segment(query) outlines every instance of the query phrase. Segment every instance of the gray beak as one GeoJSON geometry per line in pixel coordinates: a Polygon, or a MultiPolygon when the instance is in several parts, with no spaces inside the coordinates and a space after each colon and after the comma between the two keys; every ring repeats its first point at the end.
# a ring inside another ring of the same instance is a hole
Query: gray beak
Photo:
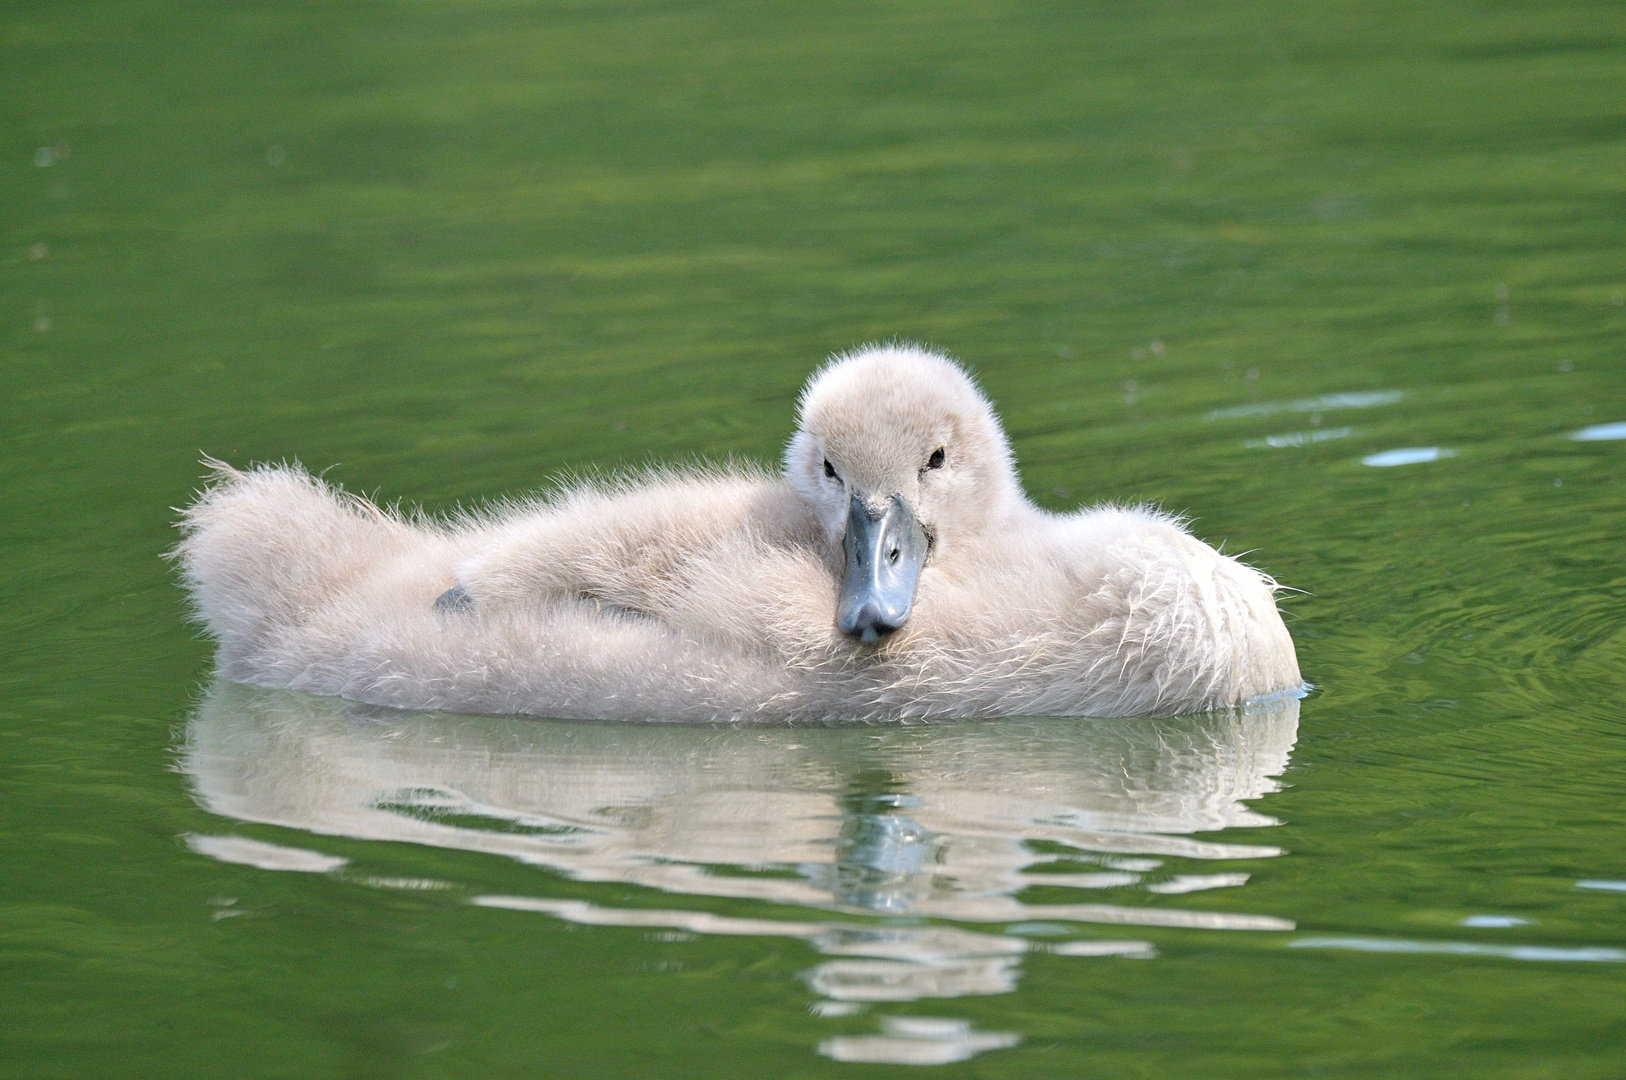
{"type": "Polygon", "coordinates": [[[841,632],[857,637],[863,644],[874,644],[903,625],[911,613],[917,582],[929,549],[928,535],[900,496],[894,495],[883,512],[873,514],[857,495],[852,498],[844,541],[846,563],[837,610],[837,624],[841,632]]]}

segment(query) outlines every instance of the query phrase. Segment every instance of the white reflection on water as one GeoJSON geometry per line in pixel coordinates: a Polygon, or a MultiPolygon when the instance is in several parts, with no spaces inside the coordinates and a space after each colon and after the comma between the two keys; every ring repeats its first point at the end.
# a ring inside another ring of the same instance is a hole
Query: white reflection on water
{"type": "Polygon", "coordinates": [[[1227,873],[1204,875],[1176,875],[1168,880],[1151,884],[1146,887],[1148,891],[1161,894],[1180,894],[1211,889],[1237,887],[1245,885],[1250,876],[1245,873],[1227,873]]]}
{"type": "Polygon", "coordinates": [[[259,869],[314,873],[327,873],[348,864],[347,859],[304,849],[287,847],[235,836],[211,836],[187,833],[183,838],[190,850],[224,862],[252,866],[259,869]]]}
{"type": "Polygon", "coordinates": [[[1508,928],[1530,924],[1528,919],[1513,916],[1491,915],[1472,915],[1459,920],[1458,925],[1471,928],[1508,928]]]}
{"type": "MultiPolygon", "coordinates": [[[[822,963],[807,975],[810,987],[828,999],[844,1002],[885,1002],[1006,993],[1015,989],[1020,956],[1031,949],[1029,943],[1017,938],[944,927],[892,927],[832,922],[724,917],[708,913],[677,910],[608,908],[582,901],[489,895],[472,900],[478,906],[545,913],[578,924],[682,929],[696,934],[801,938],[824,954],[852,958],[822,963]]],[[[1148,947],[1144,942],[1116,942],[1121,954],[1148,947]]]]}
{"type": "Polygon", "coordinates": [[[1014,1046],[1022,1040],[1018,1034],[1001,1032],[977,1032],[964,1020],[923,1017],[884,1017],[882,1021],[882,1035],[832,1037],[819,1045],[819,1053],[838,1061],[847,1062],[936,1065],[963,1061],[984,1050],[1014,1046]]]}
{"type": "Polygon", "coordinates": [[[1398,403],[1404,396],[1402,391],[1370,391],[1326,394],[1318,397],[1284,402],[1255,402],[1212,411],[1205,418],[1210,421],[1248,417],[1276,415],[1283,412],[1314,413],[1347,409],[1362,409],[1398,403]]]}
{"type": "Polygon", "coordinates": [[[1388,953],[1424,953],[1491,957],[1529,961],[1610,962],[1626,962],[1626,950],[1603,947],[1562,947],[1527,945],[1495,945],[1461,942],[1349,937],[1310,937],[1289,942],[1290,946],[1300,948],[1323,948],[1388,953]]]}
{"type": "MultiPolygon", "coordinates": [[[[1141,940],[1041,941],[926,923],[879,925],[852,922],[851,915],[1004,924],[1071,933],[1076,923],[1270,931],[1294,928],[1280,917],[1153,906],[1146,895],[1242,885],[1247,874],[1167,874],[1162,859],[1236,860],[1273,857],[1280,848],[1198,840],[1196,833],[1277,823],[1244,804],[1276,789],[1296,737],[1299,702],[1289,696],[1244,712],[1159,720],[1004,719],[985,723],[817,728],[597,724],[393,712],[341,701],[219,682],[189,724],[182,763],[203,806],[230,818],[352,838],[422,844],[506,856],[584,881],[640,886],[688,897],[723,897],[783,904],[822,913],[815,919],[732,918],[684,908],[631,909],[535,896],[477,896],[478,906],[537,912],[568,921],[693,933],[797,937],[829,958],[805,976],[819,996],[835,1002],[893,1002],[1011,992],[1030,951],[1085,957],[1152,957],[1153,946],[1141,940]],[[1070,890],[1137,889],[1140,903],[1024,902],[1019,894],[1034,886],[1070,890]]],[[[842,1055],[975,1053],[992,1035],[946,1041],[890,1032],[830,1043],[841,1060],[905,1060],[842,1055]]]]}
{"type": "Polygon", "coordinates": [[[1320,429],[1279,434],[1255,440],[1249,440],[1244,443],[1245,448],[1279,448],[1294,447],[1345,438],[1353,434],[1353,429],[1349,427],[1330,429],[1320,429]]]}
{"type": "Polygon", "coordinates": [[[1626,421],[1592,426],[1577,430],[1570,436],[1573,441],[1601,441],[1626,439],[1626,421]]]}
{"type": "Polygon", "coordinates": [[[1373,467],[1390,467],[1431,462],[1455,456],[1456,450],[1437,447],[1414,447],[1388,450],[1365,456],[1361,460],[1361,464],[1373,467]]]}

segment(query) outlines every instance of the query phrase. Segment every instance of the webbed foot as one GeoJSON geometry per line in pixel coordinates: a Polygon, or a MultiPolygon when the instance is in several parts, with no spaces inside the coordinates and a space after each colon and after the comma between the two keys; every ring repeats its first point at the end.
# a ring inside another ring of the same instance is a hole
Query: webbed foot
{"type": "Polygon", "coordinates": [[[473,597],[460,585],[454,585],[435,600],[433,607],[437,612],[448,613],[458,613],[470,611],[475,607],[473,597]]]}

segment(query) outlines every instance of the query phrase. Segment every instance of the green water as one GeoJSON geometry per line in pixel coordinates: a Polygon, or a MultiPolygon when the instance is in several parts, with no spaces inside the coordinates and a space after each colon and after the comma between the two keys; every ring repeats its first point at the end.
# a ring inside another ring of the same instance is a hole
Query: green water
{"type": "Polygon", "coordinates": [[[1080,1076],[1620,1077],[1626,1032],[1626,892],[1577,884],[1626,882],[1626,578],[1621,570],[1626,442],[1570,434],[1626,418],[1626,27],[1619,4],[619,3],[464,1],[141,3],[13,2],[0,11],[0,642],[0,1074],[7,1077],[1080,1076]],[[350,487],[438,509],[533,488],[563,470],[696,456],[772,459],[789,430],[796,388],[827,352],[898,334],[965,358],[1000,405],[1034,498],[1055,509],[1101,499],[1154,499],[1296,588],[1290,623],[1315,692],[1294,712],[1146,723],[1028,721],[877,730],[675,731],[391,714],[216,684],[160,555],[207,452],[236,462],[296,457],[350,487]],[[837,1060],[945,1050],[970,1056],[935,1068],[837,1060]],[[1360,463],[1385,450],[1454,451],[1394,468],[1360,463]]]}

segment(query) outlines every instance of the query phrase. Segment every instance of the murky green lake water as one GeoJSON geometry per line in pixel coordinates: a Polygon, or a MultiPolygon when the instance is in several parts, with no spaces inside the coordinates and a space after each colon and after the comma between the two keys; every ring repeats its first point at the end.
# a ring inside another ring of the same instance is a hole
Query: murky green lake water
{"type": "Polygon", "coordinates": [[[0,1073],[8,1077],[1079,1076],[1619,1077],[1626,1066],[1626,440],[1626,233],[1626,27],[1618,4],[576,3],[53,3],[0,10],[0,628],[0,1073]],[[893,335],[930,342],[967,360],[1002,409],[1034,498],[1056,509],[1104,499],[1155,500],[1303,592],[1286,602],[1312,696],[1246,715],[1134,722],[1041,720],[846,729],[678,729],[409,715],[216,683],[160,555],[207,452],[236,462],[296,457],[350,487],[436,509],[535,488],[560,471],[699,456],[774,458],[802,378],[830,351],[893,335]]]}

